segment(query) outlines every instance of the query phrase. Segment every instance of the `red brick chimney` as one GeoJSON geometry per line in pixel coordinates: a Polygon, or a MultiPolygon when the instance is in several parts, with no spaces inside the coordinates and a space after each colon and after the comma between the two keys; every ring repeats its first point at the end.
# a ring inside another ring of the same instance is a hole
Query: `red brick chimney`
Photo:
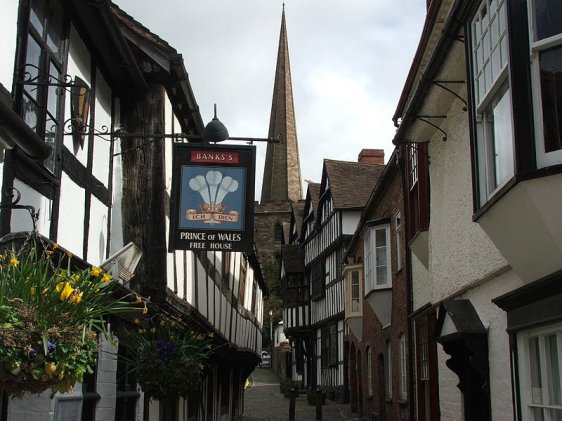
{"type": "Polygon", "coordinates": [[[358,162],[363,163],[375,164],[384,165],[384,149],[362,149],[358,157],[358,162]]]}

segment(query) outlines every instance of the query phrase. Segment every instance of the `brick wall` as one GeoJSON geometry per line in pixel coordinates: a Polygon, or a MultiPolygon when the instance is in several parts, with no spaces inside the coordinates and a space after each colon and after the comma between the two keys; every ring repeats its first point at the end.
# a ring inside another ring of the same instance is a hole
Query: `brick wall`
{"type": "MultiPolygon", "coordinates": [[[[362,401],[363,415],[370,418],[373,414],[377,414],[380,419],[409,420],[409,408],[411,397],[403,401],[399,398],[399,338],[403,333],[407,339],[408,327],[407,300],[408,299],[405,245],[404,222],[402,224],[402,243],[401,252],[402,269],[397,271],[396,240],[394,218],[397,212],[401,213],[403,222],[405,215],[400,173],[395,172],[385,189],[380,192],[374,206],[370,209],[366,220],[373,220],[387,218],[391,219],[390,230],[391,243],[392,287],[392,302],[391,325],[383,328],[375,313],[365,299],[363,303],[363,339],[360,343],[350,332],[350,341],[360,355],[361,367],[358,373],[353,372],[354,368],[350,357],[351,381],[357,380],[361,382],[360,390],[356,385],[351,385],[350,389],[355,391],[362,390],[362,401]],[[384,392],[384,373],[385,343],[390,340],[391,344],[392,374],[392,399],[386,400],[384,392]],[[373,396],[368,396],[367,355],[367,348],[371,348],[371,372],[373,396]]],[[[361,240],[355,244],[353,253],[357,260],[363,260],[363,241],[361,240]]]]}

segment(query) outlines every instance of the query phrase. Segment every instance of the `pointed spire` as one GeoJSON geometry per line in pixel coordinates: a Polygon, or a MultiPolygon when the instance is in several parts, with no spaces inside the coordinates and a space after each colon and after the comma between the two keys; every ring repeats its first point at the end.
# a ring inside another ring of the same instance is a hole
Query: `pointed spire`
{"type": "Polygon", "coordinates": [[[268,144],[267,148],[261,199],[262,203],[272,201],[297,201],[302,199],[301,177],[292,87],[285,16],[284,5],[283,6],[281,26],[271,112],[268,138],[282,138],[282,143],[268,144]]]}

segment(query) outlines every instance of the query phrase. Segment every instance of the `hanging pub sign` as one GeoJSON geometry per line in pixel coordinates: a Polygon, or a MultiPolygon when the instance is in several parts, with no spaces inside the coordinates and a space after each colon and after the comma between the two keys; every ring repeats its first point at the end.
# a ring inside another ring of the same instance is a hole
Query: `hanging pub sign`
{"type": "Polygon", "coordinates": [[[229,251],[248,252],[253,251],[255,159],[255,146],[213,145],[199,145],[175,143],[173,153],[172,193],[171,210],[170,244],[172,249],[211,251],[229,251]]]}

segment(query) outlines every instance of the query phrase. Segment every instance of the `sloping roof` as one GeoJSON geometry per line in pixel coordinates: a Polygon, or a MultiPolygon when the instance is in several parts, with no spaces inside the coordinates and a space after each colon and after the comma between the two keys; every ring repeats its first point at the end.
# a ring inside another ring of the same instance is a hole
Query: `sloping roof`
{"type": "Polygon", "coordinates": [[[329,183],[331,194],[335,209],[344,209],[363,208],[367,202],[371,193],[384,169],[386,165],[360,163],[356,162],[330,160],[324,159],[324,166],[329,183]]]}
{"type": "Polygon", "coordinates": [[[281,251],[281,260],[286,274],[297,273],[303,273],[305,268],[303,259],[300,253],[300,249],[298,245],[283,245],[281,251]]]}
{"type": "Polygon", "coordinates": [[[314,213],[316,213],[319,199],[321,185],[318,183],[309,182],[308,185],[308,189],[310,194],[311,204],[314,211],[314,213]]]}
{"type": "Polygon", "coordinates": [[[295,228],[297,233],[297,237],[301,232],[305,203],[304,199],[299,201],[295,203],[292,203],[293,214],[295,223],[295,228]]]}

